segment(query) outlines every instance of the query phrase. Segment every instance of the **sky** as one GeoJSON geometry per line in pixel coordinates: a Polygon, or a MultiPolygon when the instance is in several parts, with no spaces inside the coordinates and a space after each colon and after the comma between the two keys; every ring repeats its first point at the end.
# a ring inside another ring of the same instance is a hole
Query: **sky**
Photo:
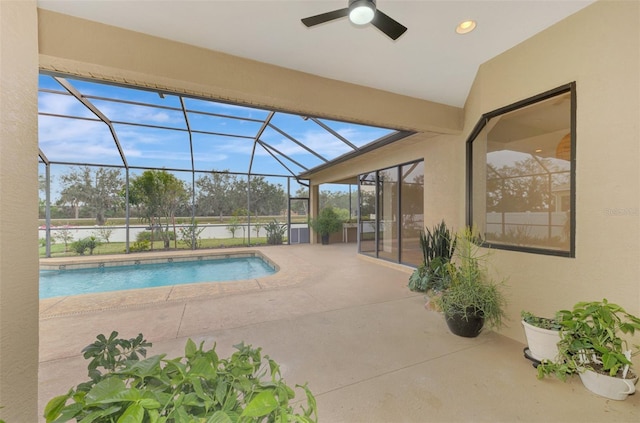
{"type": "MultiPolygon", "coordinates": [[[[192,98],[183,98],[187,120],[179,96],[67,78],[65,79],[110,121],[129,166],[192,170],[188,124],[191,129],[195,169],[200,171],[225,170],[242,173],[250,172],[256,174],[279,175],[297,174],[352,151],[351,147],[313,120],[277,111],[258,139],[269,147],[256,144],[253,163],[254,140],[271,111],[192,98]],[[313,154],[294,142],[291,137],[317,154],[313,154]],[[272,154],[285,164],[288,170],[274,158],[272,154]]],[[[39,146],[49,161],[123,166],[123,161],[117,149],[110,128],[51,76],[41,73],[39,83],[39,146]]],[[[394,132],[394,130],[321,119],[320,122],[358,148],[394,132]]],[[[53,197],[60,190],[55,176],[69,169],[53,165],[53,197]]],[[[190,181],[190,174],[186,172],[180,178],[190,181]]],[[[143,170],[131,170],[134,174],[143,170]]]]}

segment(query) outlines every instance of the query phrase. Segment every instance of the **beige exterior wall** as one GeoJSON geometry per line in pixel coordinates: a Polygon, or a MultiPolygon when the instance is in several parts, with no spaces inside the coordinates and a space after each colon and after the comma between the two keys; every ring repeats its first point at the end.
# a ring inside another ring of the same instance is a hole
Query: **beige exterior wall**
{"type": "Polygon", "coordinates": [[[562,258],[515,252],[494,251],[494,264],[499,273],[510,278],[508,291],[510,326],[503,334],[524,341],[518,313],[523,309],[545,315],[552,315],[556,309],[572,307],[575,302],[605,299],[624,305],[633,314],[640,315],[640,165],[640,35],[640,3],[633,1],[602,1],[594,4],[484,64],[480,68],[466,105],[464,137],[469,134],[481,114],[573,81],[577,82],[576,258],[562,258]]]}
{"type": "Polygon", "coordinates": [[[38,344],[38,294],[37,213],[38,198],[37,163],[38,148],[37,139],[37,87],[38,81],[37,18],[35,1],[0,1],[0,248],[0,407],[0,418],[10,422],[37,422],[38,344]]]}

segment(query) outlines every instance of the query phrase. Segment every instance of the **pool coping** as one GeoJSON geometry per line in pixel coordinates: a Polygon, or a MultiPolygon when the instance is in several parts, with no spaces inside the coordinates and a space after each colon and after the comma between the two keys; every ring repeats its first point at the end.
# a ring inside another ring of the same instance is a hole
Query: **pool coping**
{"type": "Polygon", "coordinates": [[[153,263],[166,262],[170,259],[184,261],[198,257],[217,257],[224,258],[258,256],[276,269],[276,273],[259,278],[225,282],[203,282],[159,287],[57,297],[40,300],[40,318],[44,319],[120,308],[141,307],[159,304],[230,295],[294,285],[300,283],[304,277],[304,273],[294,272],[295,266],[289,254],[285,256],[283,248],[267,247],[269,254],[265,253],[262,248],[234,248],[221,251],[211,250],[198,250],[164,251],[101,256],[80,256],[40,259],[40,268],[44,270],[57,269],[61,266],[90,267],[117,265],[123,262],[142,262],[153,263]]]}

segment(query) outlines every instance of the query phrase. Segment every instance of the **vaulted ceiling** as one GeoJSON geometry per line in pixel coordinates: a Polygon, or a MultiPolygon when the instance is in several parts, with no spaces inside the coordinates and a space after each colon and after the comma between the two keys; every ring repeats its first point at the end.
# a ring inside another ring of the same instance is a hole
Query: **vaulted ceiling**
{"type": "Polygon", "coordinates": [[[197,0],[154,1],[142,0],[38,0],[38,7],[103,23],[334,79],[454,106],[463,106],[479,65],[590,4],[594,0],[412,0],[377,0],[377,7],[409,29],[395,42],[371,25],[357,26],[345,18],[308,28],[299,19],[348,6],[348,0],[254,0],[197,0]],[[456,34],[455,29],[460,22],[469,19],[478,23],[474,31],[465,35],[456,34]]]}

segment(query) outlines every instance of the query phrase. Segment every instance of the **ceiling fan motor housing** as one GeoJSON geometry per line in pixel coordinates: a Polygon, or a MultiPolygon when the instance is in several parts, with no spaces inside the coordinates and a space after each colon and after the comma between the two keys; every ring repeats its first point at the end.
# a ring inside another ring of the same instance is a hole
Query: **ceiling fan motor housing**
{"type": "MultiPolygon", "coordinates": [[[[376,0],[349,0],[348,6],[351,10],[352,5],[355,3],[362,3],[363,5],[368,4],[370,4],[374,9],[375,11],[376,4],[376,0]]],[[[357,7],[357,5],[353,6],[356,7],[357,7]]]]}
{"type": "Polygon", "coordinates": [[[363,25],[369,23],[373,18],[376,12],[376,7],[375,0],[349,0],[348,8],[349,12],[349,18],[354,24],[359,25],[363,25]]]}
{"type": "Polygon", "coordinates": [[[349,0],[348,6],[349,10],[353,10],[355,8],[361,6],[363,6],[371,8],[375,13],[376,9],[376,0],[349,0]]]}

